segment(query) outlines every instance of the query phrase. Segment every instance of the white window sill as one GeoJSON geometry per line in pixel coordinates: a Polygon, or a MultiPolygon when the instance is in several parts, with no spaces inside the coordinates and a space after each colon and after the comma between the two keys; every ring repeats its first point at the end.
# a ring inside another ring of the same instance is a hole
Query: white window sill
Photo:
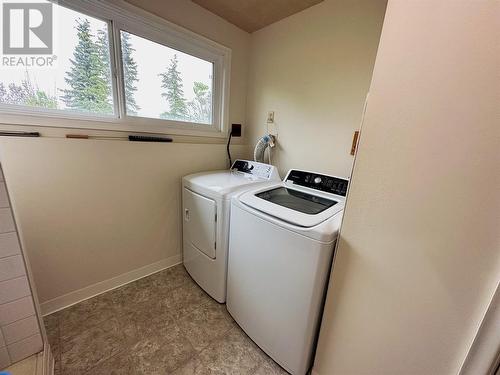
{"type": "Polygon", "coordinates": [[[121,119],[113,117],[95,117],[83,115],[77,117],[72,114],[61,114],[57,116],[37,114],[22,114],[0,113],[0,124],[15,126],[28,126],[58,128],[68,129],[69,134],[71,129],[81,129],[124,132],[133,133],[141,133],[173,135],[218,138],[226,138],[227,134],[213,125],[206,125],[156,119],[127,117],[126,119],[121,119]]]}

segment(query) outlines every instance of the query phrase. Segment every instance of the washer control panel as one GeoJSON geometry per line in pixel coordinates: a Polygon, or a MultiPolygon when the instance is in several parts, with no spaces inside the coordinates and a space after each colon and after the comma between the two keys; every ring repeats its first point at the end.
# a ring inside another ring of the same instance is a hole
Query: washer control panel
{"type": "Polygon", "coordinates": [[[310,188],[345,197],[347,193],[348,184],[348,180],[332,176],[324,175],[311,172],[296,170],[290,170],[286,178],[286,182],[291,182],[294,184],[310,188]]]}
{"type": "Polygon", "coordinates": [[[241,160],[237,160],[232,164],[231,170],[240,172],[252,175],[256,177],[269,180],[273,174],[275,167],[271,165],[263,163],[253,161],[241,160]]]}

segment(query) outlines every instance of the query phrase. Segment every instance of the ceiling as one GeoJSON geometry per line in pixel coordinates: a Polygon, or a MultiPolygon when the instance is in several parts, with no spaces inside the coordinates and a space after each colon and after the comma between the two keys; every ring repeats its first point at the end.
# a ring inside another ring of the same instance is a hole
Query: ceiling
{"type": "Polygon", "coordinates": [[[242,29],[250,33],[255,31],[323,1],[324,0],[191,0],[195,3],[218,15],[223,18],[242,29]]]}

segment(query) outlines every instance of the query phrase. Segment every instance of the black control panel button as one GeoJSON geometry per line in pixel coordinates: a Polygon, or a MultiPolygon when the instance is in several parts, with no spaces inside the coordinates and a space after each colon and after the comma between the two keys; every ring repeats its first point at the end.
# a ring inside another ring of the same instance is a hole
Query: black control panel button
{"type": "Polygon", "coordinates": [[[252,165],[246,161],[240,160],[236,160],[233,165],[231,169],[235,169],[241,172],[248,173],[253,169],[253,165],[252,165]]]}
{"type": "Polygon", "coordinates": [[[348,184],[348,180],[326,175],[317,174],[303,171],[292,170],[289,174],[287,180],[295,184],[306,187],[325,192],[342,196],[346,196],[347,192],[348,184]]]}
{"type": "Polygon", "coordinates": [[[241,160],[237,159],[233,164],[231,168],[234,172],[234,170],[260,178],[265,179],[269,179],[273,171],[272,166],[266,164],[249,161],[241,160]]]}

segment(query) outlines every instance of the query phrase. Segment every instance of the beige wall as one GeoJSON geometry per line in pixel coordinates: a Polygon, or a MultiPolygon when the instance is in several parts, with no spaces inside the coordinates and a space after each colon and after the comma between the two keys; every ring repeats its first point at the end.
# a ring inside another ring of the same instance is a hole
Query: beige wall
{"type": "Polygon", "coordinates": [[[205,170],[226,168],[225,146],[216,144],[151,144],[96,140],[32,139],[9,139],[0,143],[5,174],[23,232],[25,245],[33,271],[39,297],[42,303],[65,294],[130,271],[180,254],[180,179],[184,174],[205,170]]]}
{"type": "Polygon", "coordinates": [[[353,160],[350,151],[353,132],[359,128],[365,98],[368,91],[386,5],[386,0],[328,0],[252,34],[252,51],[250,63],[247,126],[252,144],[266,132],[266,119],[268,110],[274,110],[278,134],[278,149],[274,157],[282,173],[293,167],[316,170],[341,176],[349,176],[353,160]]]}
{"type": "Polygon", "coordinates": [[[500,93],[498,26],[500,3],[493,1],[389,1],[357,158],[323,322],[314,370],[321,375],[457,374],[471,344],[500,278],[500,174],[500,138],[499,113],[500,93]]]}
{"type": "MultiPolygon", "coordinates": [[[[195,138],[178,137],[174,139],[196,143],[151,144],[96,140],[64,140],[64,134],[79,132],[74,130],[39,128],[29,127],[40,131],[48,138],[32,139],[1,138],[0,146],[5,172],[17,210],[41,303],[150,264],[180,256],[180,202],[179,189],[181,176],[197,171],[224,168],[228,165],[224,144],[204,144],[195,138]]],[[[189,1],[169,0],[160,2],[140,2],[143,8],[216,41],[232,49],[232,62],[230,108],[230,122],[242,123],[245,119],[246,89],[250,35],[189,1]]],[[[245,146],[234,146],[234,154],[247,156],[245,146]]],[[[16,130],[28,130],[28,128],[2,125],[1,129],[16,130]]],[[[90,134],[123,135],[118,133],[83,131],[90,134]]]]}

